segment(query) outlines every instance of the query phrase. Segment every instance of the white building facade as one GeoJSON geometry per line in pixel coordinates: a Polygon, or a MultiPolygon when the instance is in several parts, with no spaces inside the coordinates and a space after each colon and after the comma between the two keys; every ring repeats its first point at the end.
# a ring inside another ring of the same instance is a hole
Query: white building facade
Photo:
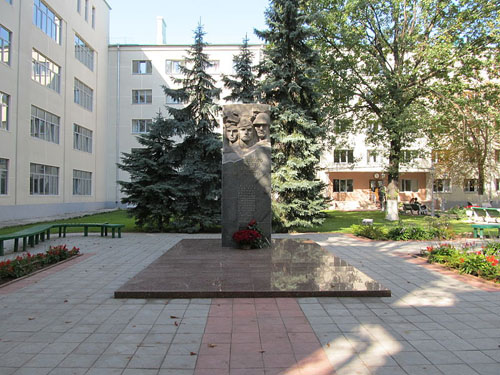
{"type": "Polygon", "coordinates": [[[5,220],[49,216],[61,213],[86,211],[110,206],[106,186],[107,164],[106,159],[108,47],[110,7],[105,0],[0,0],[0,92],[1,114],[0,137],[0,220],[5,220]]]}

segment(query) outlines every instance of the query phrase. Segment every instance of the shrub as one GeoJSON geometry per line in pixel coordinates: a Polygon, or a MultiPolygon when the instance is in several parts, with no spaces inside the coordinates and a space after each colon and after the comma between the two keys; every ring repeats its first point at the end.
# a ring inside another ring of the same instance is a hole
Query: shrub
{"type": "Polygon", "coordinates": [[[352,225],[351,227],[354,234],[357,236],[368,238],[376,240],[388,240],[387,231],[383,226],[366,225],[352,225]]]}
{"type": "Polygon", "coordinates": [[[447,211],[448,214],[456,215],[458,219],[465,219],[467,216],[466,209],[462,207],[456,206],[447,211]]]}

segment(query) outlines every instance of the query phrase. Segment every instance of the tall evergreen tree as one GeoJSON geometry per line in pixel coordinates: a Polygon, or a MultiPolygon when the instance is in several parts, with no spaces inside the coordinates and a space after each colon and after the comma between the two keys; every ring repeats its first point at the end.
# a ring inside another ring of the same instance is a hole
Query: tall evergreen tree
{"type": "Polygon", "coordinates": [[[175,144],[171,153],[172,163],[177,166],[176,186],[178,198],[173,205],[176,215],[173,225],[180,230],[192,232],[209,229],[220,223],[221,206],[220,202],[221,186],[221,153],[222,143],[221,136],[213,131],[219,125],[216,118],[219,108],[215,101],[219,99],[220,89],[215,87],[215,81],[206,71],[212,65],[203,51],[206,44],[203,40],[204,32],[202,26],[198,25],[195,31],[194,44],[188,52],[185,65],[180,68],[184,77],[173,80],[182,86],[178,89],[164,88],[164,92],[176,101],[186,104],[181,108],[167,107],[167,111],[171,117],[168,121],[176,136],[180,137],[181,141],[175,144]]]}
{"type": "Polygon", "coordinates": [[[173,205],[177,198],[177,189],[175,184],[176,170],[176,165],[171,162],[170,155],[174,147],[173,136],[173,129],[162,116],[158,116],[147,133],[139,135],[137,139],[143,147],[132,149],[130,153],[124,153],[122,157],[122,163],[117,166],[130,174],[130,181],[119,181],[122,192],[127,195],[122,199],[122,203],[133,205],[131,213],[135,218],[137,225],[153,231],[162,231],[168,226],[171,219],[174,215],[173,205]]]}
{"type": "Polygon", "coordinates": [[[307,43],[311,36],[311,32],[308,26],[308,18],[300,8],[301,0],[273,0],[270,7],[266,12],[267,31],[256,31],[258,36],[267,42],[264,60],[259,69],[259,73],[265,77],[260,87],[263,102],[271,104],[273,119],[271,127],[271,139],[273,148],[272,161],[272,188],[277,197],[274,203],[275,211],[285,228],[308,227],[319,224],[324,220],[321,211],[326,208],[326,201],[323,195],[324,184],[315,178],[322,148],[321,140],[325,133],[321,125],[317,94],[315,90],[318,62],[318,55],[307,43]]]}
{"type": "Polygon", "coordinates": [[[228,101],[247,103],[255,103],[257,100],[256,94],[257,86],[257,80],[255,75],[254,75],[252,63],[254,55],[248,48],[248,37],[245,35],[239,54],[234,56],[233,61],[234,67],[236,74],[231,76],[226,76],[224,75],[222,79],[225,87],[231,90],[231,94],[223,98],[228,101]]]}

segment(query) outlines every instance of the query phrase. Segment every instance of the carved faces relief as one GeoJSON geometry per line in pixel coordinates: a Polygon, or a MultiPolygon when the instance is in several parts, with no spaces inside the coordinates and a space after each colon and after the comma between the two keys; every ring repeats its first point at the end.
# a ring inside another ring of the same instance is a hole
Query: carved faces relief
{"type": "Polygon", "coordinates": [[[234,144],[238,139],[238,132],[239,134],[238,127],[235,125],[237,124],[228,124],[226,127],[226,136],[230,144],[234,144]]]}
{"type": "Polygon", "coordinates": [[[255,129],[259,141],[262,141],[269,140],[269,134],[270,116],[266,113],[258,113],[253,123],[253,125],[255,129]]]}
{"type": "Polygon", "coordinates": [[[243,148],[251,146],[254,142],[254,131],[252,123],[249,117],[242,117],[239,123],[238,124],[238,128],[240,143],[239,142],[240,147],[244,147],[243,148]]]}

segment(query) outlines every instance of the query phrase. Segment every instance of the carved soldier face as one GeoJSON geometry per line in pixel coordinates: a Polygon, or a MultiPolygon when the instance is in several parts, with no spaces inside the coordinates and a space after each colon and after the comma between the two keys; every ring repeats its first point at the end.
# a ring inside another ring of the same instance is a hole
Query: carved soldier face
{"type": "Polygon", "coordinates": [[[263,140],[269,139],[269,132],[270,116],[265,113],[259,113],[256,117],[253,123],[257,136],[261,142],[262,139],[263,140]]]}
{"type": "Polygon", "coordinates": [[[238,139],[238,129],[236,125],[231,125],[226,127],[226,136],[230,143],[233,143],[237,141],[238,139]]]}
{"type": "Polygon", "coordinates": [[[239,136],[242,141],[246,143],[250,142],[252,139],[253,127],[250,123],[246,125],[242,125],[238,128],[239,132],[239,136]]]}

